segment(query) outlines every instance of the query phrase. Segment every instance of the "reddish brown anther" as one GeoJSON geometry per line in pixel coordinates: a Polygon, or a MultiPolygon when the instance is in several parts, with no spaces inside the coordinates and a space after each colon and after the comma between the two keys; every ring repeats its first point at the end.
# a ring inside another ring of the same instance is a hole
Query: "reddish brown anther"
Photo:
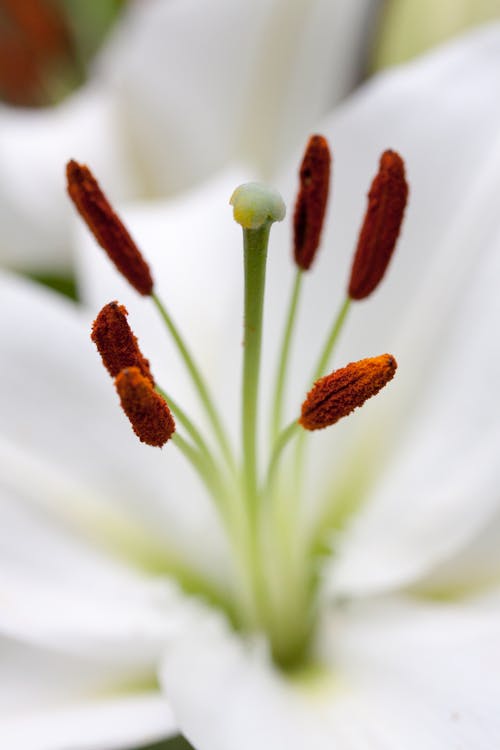
{"type": "Polygon", "coordinates": [[[331,425],[349,414],[371,397],[377,394],[394,376],[397,366],[396,359],[391,355],[385,354],[377,357],[364,359],[350,364],[318,380],[308,394],[302,406],[301,415],[299,422],[304,428],[311,431],[321,429],[331,425]]]}
{"type": "Polygon", "coordinates": [[[403,160],[396,151],[387,150],[382,154],[378,173],[372,183],[368,196],[368,207],[360,234],[351,272],[348,292],[350,299],[359,300],[364,299],[372,293],[383,278],[393,253],[403,220],[408,194],[408,187],[405,177],[405,169],[403,160]]]}
{"type": "Polygon", "coordinates": [[[150,295],[153,290],[153,281],[149,267],[128,231],[114,211],[88,167],[71,160],[67,166],[67,174],[68,192],[77,209],[98,242],[121,273],[138,292],[143,295],[150,295]]]}
{"type": "Polygon", "coordinates": [[[130,367],[121,371],[115,380],[116,388],[121,401],[121,405],[130,422],[135,433],[142,442],[154,447],[162,447],[171,437],[175,431],[175,423],[167,403],[154,389],[149,379],[143,376],[137,367],[130,367]]]}
{"type": "Polygon", "coordinates": [[[329,191],[331,156],[327,140],[322,135],[313,135],[309,140],[300,169],[299,176],[300,185],[294,212],[294,256],[297,266],[304,270],[308,270],[312,263],[319,245],[329,191]]]}
{"type": "Polygon", "coordinates": [[[154,380],[150,370],[149,363],[140,350],[137,340],[130,327],[126,317],[128,313],[125,307],[114,301],[104,306],[93,323],[91,337],[101,356],[103,363],[110,374],[114,378],[123,370],[128,367],[136,367],[154,386],[154,380]]]}

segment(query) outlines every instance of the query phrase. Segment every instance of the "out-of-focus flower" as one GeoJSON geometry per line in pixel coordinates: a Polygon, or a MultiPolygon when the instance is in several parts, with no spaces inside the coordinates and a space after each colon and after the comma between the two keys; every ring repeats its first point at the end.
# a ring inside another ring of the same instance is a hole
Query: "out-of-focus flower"
{"type": "Polygon", "coordinates": [[[143,0],[132,3],[102,55],[95,62],[94,73],[87,85],[58,106],[35,112],[4,106],[0,107],[0,221],[3,227],[0,242],[0,262],[20,270],[70,269],[69,211],[64,199],[62,165],[71,153],[89,161],[119,198],[172,194],[189,187],[235,157],[244,157],[257,171],[272,171],[305,136],[312,124],[358,82],[366,55],[370,21],[377,7],[373,0],[255,0],[251,3],[234,0],[143,0]]]}
{"type": "Polygon", "coordinates": [[[376,45],[374,51],[374,65],[376,69],[402,63],[457,35],[474,26],[500,18],[500,0],[443,0],[437,3],[432,0],[386,0],[380,19],[379,32],[376,37],[376,45]]]}
{"type": "MultiPolygon", "coordinates": [[[[23,750],[129,747],[180,728],[199,750],[272,748],[435,749],[463,744],[479,750],[496,750],[499,743],[498,680],[500,665],[498,449],[500,414],[496,396],[500,374],[496,333],[499,318],[500,230],[497,203],[500,169],[498,77],[500,29],[493,26],[366,87],[322,125],[336,150],[336,190],[320,257],[321,273],[309,277],[291,374],[287,415],[293,416],[303,398],[310,366],[331,315],[332,298],[341,297],[363,206],[363,193],[378,154],[389,145],[405,154],[413,194],[404,234],[388,280],[373,299],[354,308],[336,354],[340,364],[389,350],[396,355],[400,366],[391,390],[325,435],[312,435],[313,460],[299,507],[303,523],[290,529],[286,494],[281,499],[278,532],[261,564],[269,565],[287,530],[310,539],[319,522],[331,531],[329,555],[323,567],[318,626],[310,644],[313,669],[286,673],[272,664],[263,640],[233,631],[215,606],[229,612],[241,586],[227,537],[205,492],[170,445],[161,452],[139,445],[124,423],[88,340],[88,314],[14,278],[2,278],[0,327],[3,340],[0,539],[4,559],[0,576],[2,673],[0,737],[3,745],[23,750]],[[189,595],[200,591],[211,606],[189,595]]],[[[125,216],[152,266],[159,285],[206,370],[223,410],[234,417],[236,353],[239,339],[238,229],[228,219],[227,197],[239,179],[231,170],[183,199],[132,209],[125,216]]],[[[158,379],[197,416],[183,368],[163,341],[164,333],[110,269],[85,238],[81,254],[88,303],[95,309],[116,296],[125,303],[158,379]]],[[[270,260],[265,354],[273,353],[281,321],[272,314],[283,299],[288,237],[277,225],[270,260]]],[[[283,580],[288,607],[302,575],[300,546],[290,548],[290,565],[265,570],[283,580]]],[[[290,199],[296,178],[283,177],[283,193],[290,199]]],[[[292,608],[291,626],[296,629],[304,612],[292,608]]]]}

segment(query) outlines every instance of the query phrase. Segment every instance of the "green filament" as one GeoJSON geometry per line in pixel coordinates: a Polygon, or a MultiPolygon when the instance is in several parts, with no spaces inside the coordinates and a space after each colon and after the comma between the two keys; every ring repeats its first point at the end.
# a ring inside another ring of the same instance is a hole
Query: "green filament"
{"type": "Polygon", "coordinates": [[[287,367],[289,360],[293,331],[296,319],[303,277],[303,273],[302,269],[298,268],[296,274],[289,305],[289,309],[285,326],[276,379],[273,403],[274,403],[271,428],[271,432],[273,443],[277,440],[281,424],[284,393],[285,391],[287,367]]]}
{"type": "Polygon", "coordinates": [[[153,294],[152,299],[168,329],[183,360],[213,428],[216,437],[223,454],[230,468],[235,471],[235,463],[227,436],[211,397],[206,384],[194,360],[177,327],[173,321],[165,306],[160,300],[157,295],[153,294]]]}

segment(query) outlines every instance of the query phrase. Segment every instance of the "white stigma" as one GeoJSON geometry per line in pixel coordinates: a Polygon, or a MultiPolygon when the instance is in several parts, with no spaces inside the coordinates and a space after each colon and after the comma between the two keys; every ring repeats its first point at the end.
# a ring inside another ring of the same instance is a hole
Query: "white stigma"
{"type": "Polygon", "coordinates": [[[282,221],[286,213],[286,208],[283,199],[278,191],[262,183],[250,182],[241,185],[235,189],[229,201],[233,208],[234,220],[246,229],[258,229],[268,222],[282,221]]]}

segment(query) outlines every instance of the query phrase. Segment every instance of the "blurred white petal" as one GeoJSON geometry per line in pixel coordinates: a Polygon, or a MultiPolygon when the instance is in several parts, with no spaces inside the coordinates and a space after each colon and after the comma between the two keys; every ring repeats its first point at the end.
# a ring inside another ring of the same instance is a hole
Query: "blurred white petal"
{"type": "Polygon", "coordinates": [[[325,624],[321,646],[322,669],[287,679],[273,668],[258,647],[251,648],[228,631],[224,624],[216,620],[194,624],[170,644],[163,661],[161,680],[182,731],[194,746],[206,750],[252,750],[256,747],[322,750],[327,746],[349,750],[439,749],[458,746],[495,750],[500,740],[500,723],[498,718],[499,616],[464,605],[447,607],[406,601],[369,601],[334,612],[325,624]]]}
{"type": "Polygon", "coordinates": [[[135,3],[117,31],[101,62],[102,72],[117,89],[121,101],[124,126],[142,163],[146,180],[155,192],[169,193],[183,189],[221,167],[230,159],[246,157],[267,174],[300,142],[314,122],[351,89],[360,73],[366,52],[366,40],[374,4],[369,0],[257,0],[249,3],[226,0],[186,0],[166,3],[161,0],[151,0],[148,4],[135,3]]]}
{"type": "Polygon", "coordinates": [[[0,106],[0,160],[2,167],[0,178],[0,218],[2,229],[0,240],[0,263],[24,270],[44,271],[58,268],[68,271],[72,265],[69,240],[69,223],[71,212],[65,189],[65,163],[72,157],[98,165],[100,176],[110,184],[119,197],[134,196],[134,182],[113,100],[105,89],[89,85],[58,106],[39,110],[0,106]]]}
{"type": "MultiPolygon", "coordinates": [[[[392,145],[407,158],[412,197],[403,239],[386,281],[374,298],[354,309],[337,355],[338,363],[391,350],[401,365],[393,388],[336,429],[332,440],[313,435],[316,481],[307,486],[311,522],[322,501],[336,500],[330,491],[344,460],[354,486],[366,472],[361,508],[339,532],[328,577],[332,606],[321,597],[321,627],[311,644],[322,674],[288,676],[270,663],[264,639],[239,636],[213,611],[160,595],[169,565],[159,567],[160,582],[147,578],[145,560],[116,548],[116,530],[138,526],[144,544],[176,551],[222,586],[234,575],[221,528],[204,493],[172,451],[152,451],[136,443],[116,405],[111,385],[87,339],[89,320],[101,305],[116,297],[130,307],[130,322],[162,385],[196,408],[182,371],[168,346],[161,364],[162,336],[126,289],[90,239],[78,239],[84,289],[93,311],[81,313],[12,279],[2,280],[0,324],[5,356],[0,406],[6,417],[1,449],[4,514],[31,543],[37,560],[52,543],[59,561],[75,559],[80,586],[102,567],[104,580],[90,593],[76,587],[67,598],[75,606],[59,618],[52,614],[69,581],[44,563],[39,580],[29,574],[29,555],[12,549],[6,526],[0,541],[8,554],[3,587],[11,606],[0,616],[0,627],[13,638],[68,653],[91,652],[98,664],[74,683],[88,697],[103,675],[115,678],[115,669],[151,668],[164,650],[160,681],[181,729],[200,750],[266,747],[322,749],[336,743],[345,750],[436,750],[457,746],[496,750],[499,744],[498,677],[500,655],[498,594],[488,592],[457,604],[432,604],[403,593],[387,599],[378,592],[426,581],[456,560],[455,578],[487,526],[498,522],[498,442],[499,438],[497,329],[500,231],[497,212],[500,106],[495,95],[500,64],[500,27],[493,26],[401,71],[377,79],[324,124],[338,157],[331,226],[305,299],[290,395],[295,410],[301,402],[318,338],[332,316],[332,299],[341,297],[368,185],[381,150],[392,145]]],[[[240,237],[226,202],[241,172],[236,166],[171,202],[125,208],[124,215],[158,278],[158,286],[234,420],[239,356],[240,237]]],[[[286,297],[287,232],[279,226],[273,234],[267,317],[267,354],[276,349],[279,321],[272,321],[272,310],[286,297]]],[[[283,177],[288,198],[297,177],[283,177]]]]}

